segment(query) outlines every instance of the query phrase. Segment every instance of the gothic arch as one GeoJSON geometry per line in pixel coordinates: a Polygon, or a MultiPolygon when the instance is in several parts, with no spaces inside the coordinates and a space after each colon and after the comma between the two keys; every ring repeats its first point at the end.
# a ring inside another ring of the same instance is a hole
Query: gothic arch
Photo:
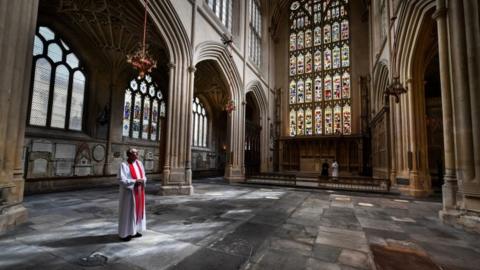
{"type": "Polygon", "coordinates": [[[230,98],[234,101],[236,108],[230,115],[228,123],[228,131],[230,135],[230,147],[229,164],[225,171],[225,177],[230,181],[240,181],[244,179],[244,143],[245,123],[244,119],[245,115],[243,84],[238,70],[229,54],[222,43],[208,41],[199,44],[195,49],[193,60],[193,66],[196,66],[199,62],[210,60],[216,62],[221,71],[223,76],[226,80],[227,85],[230,98]]]}
{"type": "Polygon", "coordinates": [[[430,15],[430,12],[435,9],[435,0],[428,0],[426,1],[404,1],[400,8],[399,15],[399,20],[395,31],[397,31],[397,38],[398,44],[396,44],[397,50],[397,54],[396,59],[393,59],[394,64],[399,72],[401,80],[404,81],[411,79],[415,69],[414,62],[415,53],[419,44],[417,41],[421,39],[422,31],[422,26],[430,15]]]}
{"type": "Polygon", "coordinates": [[[371,107],[373,115],[375,115],[380,112],[381,109],[386,105],[385,102],[386,101],[384,92],[389,82],[389,71],[386,62],[382,61],[383,62],[379,62],[375,68],[373,75],[373,82],[372,103],[371,107]]]}
{"type": "Polygon", "coordinates": [[[254,97],[259,109],[260,113],[260,123],[262,127],[260,144],[261,150],[261,172],[265,172],[268,170],[269,148],[268,141],[269,143],[269,129],[270,131],[269,122],[268,103],[267,98],[265,94],[265,91],[260,82],[256,80],[254,80],[247,85],[246,90],[246,94],[251,92],[254,97]]]}

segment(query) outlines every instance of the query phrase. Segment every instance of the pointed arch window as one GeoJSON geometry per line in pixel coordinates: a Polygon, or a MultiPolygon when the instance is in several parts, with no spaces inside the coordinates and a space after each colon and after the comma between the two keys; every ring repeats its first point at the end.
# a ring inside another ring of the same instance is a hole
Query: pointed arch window
{"type": "Polygon", "coordinates": [[[261,55],[262,33],[262,19],[260,5],[259,0],[250,0],[250,21],[249,26],[250,30],[249,51],[249,57],[257,66],[261,66],[261,55]]]}
{"type": "Polygon", "coordinates": [[[33,58],[33,77],[29,107],[28,122],[29,126],[36,126],[81,131],[83,127],[84,101],[87,81],[84,67],[74,51],[63,41],[59,35],[46,26],[38,26],[34,39],[33,58]]]}
{"type": "Polygon", "coordinates": [[[351,59],[349,13],[349,0],[297,0],[291,2],[289,9],[290,26],[289,39],[289,92],[288,105],[290,113],[290,136],[351,135],[351,129],[351,59]]]}
{"type": "Polygon", "coordinates": [[[193,125],[192,129],[193,131],[192,142],[192,146],[197,147],[207,147],[208,127],[208,119],[206,111],[204,106],[197,96],[193,99],[192,109],[193,125]]]}
{"type": "Polygon", "coordinates": [[[208,6],[220,20],[225,27],[231,32],[232,28],[232,1],[234,0],[205,0],[208,6]]]}
{"type": "Polygon", "coordinates": [[[160,140],[161,134],[161,125],[166,116],[166,104],[161,91],[157,85],[153,80],[150,74],[148,74],[143,78],[138,77],[131,80],[128,87],[125,91],[124,98],[124,103],[122,127],[122,136],[131,138],[156,141],[160,140]]]}

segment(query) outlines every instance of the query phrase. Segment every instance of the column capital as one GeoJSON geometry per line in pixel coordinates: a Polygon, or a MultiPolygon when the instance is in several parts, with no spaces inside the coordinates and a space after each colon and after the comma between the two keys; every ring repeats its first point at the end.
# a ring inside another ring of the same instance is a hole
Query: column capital
{"type": "Polygon", "coordinates": [[[433,12],[432,19],[437,20],[441,19],[446,18],[447,12],[448,14],[448,9],[446,8],[441,8],[437,9],[434,13],[433,12]]]}

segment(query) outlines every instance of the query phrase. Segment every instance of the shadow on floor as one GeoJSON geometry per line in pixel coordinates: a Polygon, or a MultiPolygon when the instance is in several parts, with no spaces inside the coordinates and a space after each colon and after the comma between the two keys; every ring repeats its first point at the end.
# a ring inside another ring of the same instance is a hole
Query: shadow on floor
{"type": "Polygon", "coordinates": [[[68,238],[55,241],[51,241],[43,243],[40,245],[54,248],[61,247],[70,247],[90,245],[106,244],[111,243],[120,242],[118,234],[109,234],[107,235],[84,236],[78,237],[68,238]]]}

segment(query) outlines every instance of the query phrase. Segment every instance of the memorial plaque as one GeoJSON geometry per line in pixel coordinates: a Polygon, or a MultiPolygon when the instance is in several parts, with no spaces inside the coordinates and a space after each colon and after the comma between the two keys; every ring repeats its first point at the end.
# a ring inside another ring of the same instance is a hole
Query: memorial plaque
{"type": "Polygon", "coordinates": [[[154,162],[150,160],[146,160],[148,161],[145,161],[145,170],[150,171],[152,171],[154,168],[154,162]]]}
{"type": "Polygon", "coordinates": [[[55,171],[55,175],[60,176],[70,176],[72,175],[73,167],[73,162],[69,161],[58,161],[56,162],[55,171]]]}
{"type": "Polygon", "coordinates": [[[32,173],[35,174],[45,174],[47,173],[48,161],[45,159],[36,159],[33,163],[33,168],[32,173]]]}
{"type": "Polygon", "coordinates": [[[154,155],[153,156],[153,152],[147,152],[146,157],[146,159],[153,159],[154,155]]]}
{"type": "Polygon", "coordinates": [[[53,152],[53,147],[52,143],[45,141],[34,141],[32,147],[32,152],[53,152]]]}
{"type": "Polygon", "coordinates": [[[95,145],[92,151],[92,155],[94,160],[98,162],[103,161],[105,157],[105,147],[102,145],[99,144],[95,145]]]}
{"type": "Polygon", "coordinates": [[[58,159],[74,159],[75,157],[76,150],[76,146],[72,144],[56,144],[55,158],[58,159]]]}
{"type": "Polygon", "coordinates": [[[85,166],[80,165],[75,167],[75,175],[78,176],[86,176],[91,175],[92,170],[90,165],[86,166],[85,166]]]}

